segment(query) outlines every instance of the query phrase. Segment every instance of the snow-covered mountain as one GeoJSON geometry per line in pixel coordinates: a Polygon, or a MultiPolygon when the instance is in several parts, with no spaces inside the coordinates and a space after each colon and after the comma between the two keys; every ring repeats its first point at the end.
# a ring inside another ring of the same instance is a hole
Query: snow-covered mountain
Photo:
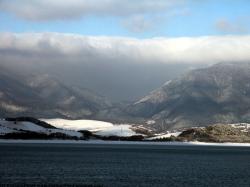
{"type": "Polygon", "coordinates": [[[184,127],[201,126],[218,123],[227,123],[250,122],[250,63],[221,63],[205,68],[193,70],[186,74],[174,80],[168,82],[161,87],[136,102],[127,109],[130,114],[138,117],[139,116],[155,121],[155,124],[148,125],[160,131],[170,129],[176,129],[184,127]]]}
{"type": "Polygon", "coordinates": [[[50,76],[36,72],[35,74],[15,71],[1,67],[0,76],[0,117],[18,116],[49,117],[77,118],[82,117],[91,118],[107,108],[111,107],[111,103],[104,98],[86,89],[66,85],[50,76]]]}
{"type": "MultiPolygon", "coordinates": [[[[49,118],[80,119],[102,120],[114,123],[133,123],[144,124],[146,128],[157,131],[159,133],[169,130],[197,126],[205,126],[218,123],[222,123],[226,124],[243,122],[250,123],[250,63],[222,63],[205,68],[193,70],[176,79],[167,82],[161,87],[152,92],[148,95],[131,104],[127,103],[123,104],[112,104],[104,98],[93,93],[85,89],[66,85],[55,79],[47,75],[39,74],[11,72],[7,69],[1,69],[0,74],[0,117],[21,116],[32,116],[38,118],[49,118]],[[154,123],[146,123],[150,121],[154,123]]],[[[96,126],[91,120],[83,124],[90,124],[96,126]]],[[[71,121],[70,124],[75,124],[80,121],[71,121]]],[[[62,124],[66,124],[65,120],[62,124]]],[[[128,129],[125,125],[124,129],[128,129]]]]}

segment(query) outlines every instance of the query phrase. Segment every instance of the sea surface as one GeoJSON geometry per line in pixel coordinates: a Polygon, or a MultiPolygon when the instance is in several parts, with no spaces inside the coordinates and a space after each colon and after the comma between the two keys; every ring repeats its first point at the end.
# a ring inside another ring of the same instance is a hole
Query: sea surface
{"type": "Polygon", "coordinates": [[[131,145],[121,144],[117,145],[107,144],[30,144],[17,143],[17,144],[0,143],[0,185],[17,186],[23,185],[24,186],[52,186],[118,186],[167,186],[171,187],[176,186],[225,186],[227,187],[250,186],[250,147],[244,147],[188,146],[160,145],[131,145]]]}

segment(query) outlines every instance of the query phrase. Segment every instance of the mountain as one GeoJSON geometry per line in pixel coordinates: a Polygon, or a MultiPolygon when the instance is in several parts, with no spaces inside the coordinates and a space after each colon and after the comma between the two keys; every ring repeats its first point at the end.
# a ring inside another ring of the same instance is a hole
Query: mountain
{"type": "Polygon", "coordinates": [[[211,124],[220,123],[250,122],[250,63],[221,63],[205,68],[193,70],[174,80],[169,81],[162,86],[128,107],[127,112],[131,115],[144,118],[153,121],[149,126],[153,127],[159,131],[186,127],[199,126],[206,126],[211,124]]]}
{"type": "Polygon", "coordinates": [[[20,73],[20,72],[1,67],[0,76],[0,116],[4,117],[15,116],[23,116],[44,117],[48,118],[50,117],[79,118],[92,118],[102,110],[104,110],[112,106],[110,102],[106,99],[86,89],[83,89],[76,87],[69,86],[50,76],[45,74],[41,74],[37,72],[20,73]]]}
{"type": "Polygon", "coordinates": [[[0,76],[0,117],[30,116],[40,118],[90,119],[101,120],[117,123],[145,124],[144,126],[157,132],[176,129],[199,126],[207,126],[213,124],[220,123],[227,124],[231,123],[250,122],[250,63],[221,63],[206,68],[196,69],[189,72],[177,78],[167,82],[161,87],[153,91],[148,95],[132,104],[127,103],[121,104],[113,104],[103,97],[86,89],[70,86],[51,76],[36,71],[32,72],[13,70],[7,68],[1,67],[0,76]]]}

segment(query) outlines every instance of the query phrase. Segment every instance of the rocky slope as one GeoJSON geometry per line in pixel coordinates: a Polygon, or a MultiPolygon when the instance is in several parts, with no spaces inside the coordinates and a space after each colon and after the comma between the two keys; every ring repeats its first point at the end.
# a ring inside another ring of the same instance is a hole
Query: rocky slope
{"type": "Polygon", "coordinates": [[[111,103],[104,98],[87,90],[66,85],[59,81],[47,75],[37,73],[35,74],[31,73],[25,74],[11,71],[1,67],[0,76],[0,117],[21,116],[26,115],[36,117],[53,117],[76,118],[92,118],[101,111],[111,107],[111,103]]]}
{"type": "Polygon", "coordinates": [[[230,125],[216,124],[218,125],[214,125],[202,128],[193,128],[183,131],[176,139],[176,140],[181,141],[189,141],[210,142],[217,142],[221,143],[226,142],[245,143],[249,143],[250,139],[249,124],[241,125],[240,124],[235,126],[230,125]]]}
{"type": "Polygon", "coordinates": [[[163,132],[170,130],[198,126],[207,126],[212,124],[221,123],[225,124],[243,122],[250,122],[250,63],[241,63],[237,64],[229,63],[224,64],[218,64],[205,68],[193,70],[174,80],[170,81],[133,104],[120,104],[116,105],[112,104],[103,97],[97,95],[87,90],[77,87],[69,86],[47,75],[32,72],[24,74],[16,72],[12,72],[7,69],[1,68],[0,75],[0,117],[23,116],[31,116],[39,118],[56,118],[105,120],[116,123],[134,123],[141,124],[145,123],[145,127],[154,130],[154,132],[163,132]]]}
{"type": "Polygon", "coordinates": [[[176,129],[184,127],[202,126],[206,126],[210,124],[221,123],[250,122],[250,63],[242,63],[236,64],[230,63],[224,64],[222,63],[206,68],[194,70],[174,80],[168,82],[158,89],[152,92],[147,96],[136,102],[127,109],[127,112],[134,116],[140,116],[149,119],[153,119],[155,123],[149,125],[159,131],[172,129],[176,129]]]}

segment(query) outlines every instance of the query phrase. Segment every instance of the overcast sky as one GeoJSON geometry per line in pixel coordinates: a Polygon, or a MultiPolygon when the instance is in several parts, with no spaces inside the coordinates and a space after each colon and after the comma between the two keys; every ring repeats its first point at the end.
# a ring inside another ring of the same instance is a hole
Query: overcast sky
{"type": "MultiPolygon", "coordinates": [[[[91,64],[91,78],[94,79],[92,74],[100,74],[106,63],[109,68],[105,73],[109,75],[104,81],[113,83],[107,87],[120,84],[114,81],[118,73],[122,77],[128,76],[129,71],[122,71],[126,69],[132,70],[134,66],[138,70],[150,66],[156,68],[146,72],[147,79],[142,79],[142,72],[131,71],[138,81],[134,87],[138,86],[140,80],[143,86],[150,82],[147,89],[137,88],[147,91],[161,84],[168,76],[160,75],[156,82],[152,81],[156,72],[160,74],[169,74],[168,66],[186,64],[185,68],[191,68],[195,65],[208,65],[219,62],[241,62],[250,60],[250,0],[137,0],[20,0],[0,0],[0,64],[24,64],[31,67],[43,65],[49,67],[52,63],[54,67],[64,65],[76,67],[80,75],[79,67],[86,70],[91,64]]],[[[103,85],[102,79],[96,76],[95,89],[103,85]]],[[[129,89],[130,78],[122,83],[129,89]]],[[[90,77],[83,77],[89,80],[90,77]]]]}
{"type": "Polygon", "coordinates": [[[89,60],[96,60],[105,58],[117,61],[124,61],[125,59],[139,63],[151,62],[176,63],[212,63],[220,61],[234,61],[249,60],[250,56],[249,54],[250,10],[250,1],[245,0],[165,0],[71,0],[0,0],[0,55],[4,55],[4,60],[8,55],[13,56],[22,54],[34,56],[51,53],[47,58],[53,58],[53,57],[65,59],[65,55],[71,58],[92,58],[89,60]]]}

